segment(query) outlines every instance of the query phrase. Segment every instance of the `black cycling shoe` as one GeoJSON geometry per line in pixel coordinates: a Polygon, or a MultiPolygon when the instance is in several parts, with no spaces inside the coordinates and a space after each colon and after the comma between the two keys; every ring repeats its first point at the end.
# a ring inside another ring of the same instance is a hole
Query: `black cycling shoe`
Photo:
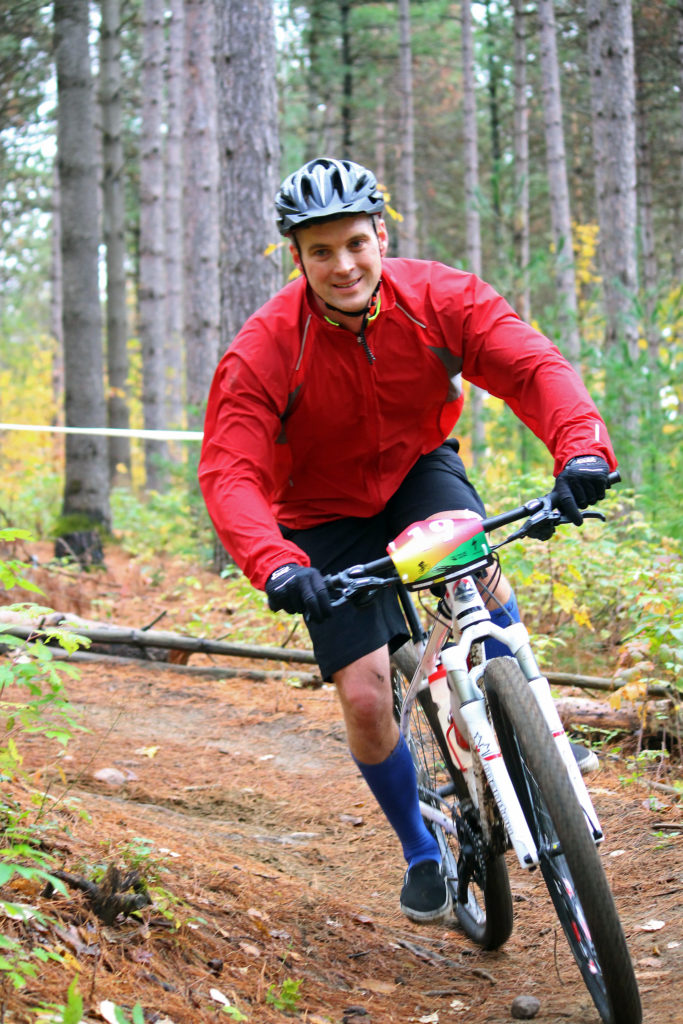
{"type": "Polygon", "coordinates": [[[407,870],[400,898],[400,906],[403,913],[414,923],[428,923],[440,920],[448,914],[451,908],[451,894],[439,864],[432,860],[420,862],[407,870]]]}
{"type": "Polygon", "coordinates": [[[570,741],[572,753],[582,775],[586,775],[591,773],[599,767],[599,763],[597,755],[591,749],[570,741]]]}

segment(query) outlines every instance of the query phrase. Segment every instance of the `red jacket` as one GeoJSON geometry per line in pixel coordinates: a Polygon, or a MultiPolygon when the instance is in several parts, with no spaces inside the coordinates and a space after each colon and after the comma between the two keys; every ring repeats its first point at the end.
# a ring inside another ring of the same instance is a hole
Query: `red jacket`
{"type": "Polygon", "coordinates": [[[310,300],[304,277],[286,286],[248,320],[220,362],[209,395],[199,477],[207,507],[222,543],[255,586],[262,588],[273,570],[289,561],[309,565],[307,556],[295,545],[283,539],[276,523],[299,529],[344,516],[370,516],[380,511],[420,455],[434,449],[450,434],[462,410],[458,374],[504,401],[550,449],[558,473],[572,456],[597,453],[616,466],[607,430],[578,375],[547,339],[522,321],[490,286],[474,276],[434,262],[384,259],[379,312],[367,325],[366,338],[376,360],[371,364],[353,332],[328,322],[310,300]]]}

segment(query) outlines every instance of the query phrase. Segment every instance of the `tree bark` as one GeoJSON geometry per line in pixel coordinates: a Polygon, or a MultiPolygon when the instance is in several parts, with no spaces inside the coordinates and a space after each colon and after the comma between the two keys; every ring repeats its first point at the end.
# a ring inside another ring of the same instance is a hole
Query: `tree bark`
{"type": "Polygon", "coordinates": [[[559,323],[562,346],[568,359],[578,369],[580,361],[580,343],[572,229],[562,116],[562,105],[553,0],[538,0],[538,16],[540,40],[540,58],[542,77],[547,169],[550,199],[552,232],[555,250],[555,270],[560,310],[559,323]]]}
{"type": "Polygon", "coordinates": [[[514,78],[514,192],[515,199],[513,230],[517,266],[516,283],[514,299],[516,311],[523,320],[527,321],[530,316],[530,308],[528,272],[530,247],[529,210],[529,138],[526,64],[527,60],[525,0],[514,0],[514,33],[515,37],[514,78]]]}
{"type": "Polygon", "coordinates": [[[605,344],[607,359],[612,365],[606,376],[609,408],[613,409],[615,421],[621,424],[622,459],[628,454],[631,483],[637,486],[642,479],[638,415],[638,397],[640,378],[636,371],[638,352],[637,287],[635,87],[633,42],[630,0],[588,0],[587,4],[596,195],[600,240],[599,249],[606,318],[605,344]]]}
{"type": "MultiPolygon", "coordinates": [[[[471,9],[470,0],[461,0],[463,88],[463,155],[465,166],[465,213],[467,264],[472,272],[480,276],[482,271],[481,232],[479,205],[479,184],[478,139],[476,115],[475,73],[471,9]]],[[[483,411],[483,393],[473,385],[470,390],[470,403],[472,422],[471,434],[472,442],[472,461],[475,468],[485,451],[485,435],[483,411]]]]}
{"type": "Polygon", "coordinates": [[[279,284],[279,264],[274,254],[265,255],[277,241],[273,200],[280,180],[277,105],[275,80],[276,58],[273,8],[269,0],[249,0],[248,4],[228,0],[218,7],[218,93],[221,201],[221,347],[225,349],[247,318],[274,293],[279,284]]]}
{"type": "Polygon", "coordinates": [[[167,126],[164,155],[164,177],[165,183],[164,202],[166,313],[165,361],[166,365],[166,422],[173,427],[182,427],[184,422],[184,391],[183,297],[184,256],[183,235],[183,133],[185,124],[183,113],[183,96],[187,84],[184,75],[184,0],[171,0],[168,31],[166,85],[167,89],[167,126]]]}
{"type": "Polygon", "coordinates": [[[188,426],[201,430],[209,388],[218,358],[220,346],[219,271],[220,248],[219,237],[219,164],[217,111],[217,89],[214,54],[216,25],[213,0],[185,0],[185,86],[184,109],[185,131],[184,166],[185,351],[188,426]]]}
{"type": "MultiPolygon", "coordinates": [[[[121,47],[120,43],[121,13],[119,0],[102,0],[100,39],[100,100],[102,116],[103,154],[103,217],[106,252],[107,289],[106,324],[108,384],[107,400],[108,426],[117,430],[129,428],[128,357],[128,336],[125,261],[126,257],[125,240],[124,156],[122,138],[122,104],[121,47]]],[[[112,484],[130,482],[131,462],[130,438],[118,435],[108,438],[109,477],[112,484]]]]}
{"type": "Polygon", "coordinates": [[[399,256],[414,259],[417,255],[417,230],[414,155],[414,128],[410,5],[409,0],[399,0],[399,51],[400,135],[401,143],[399,163],[400,197],[403,220],[398,231],[398,248],[399,256]]]}
{"type": "MultiPolygon", "coordinates": [[[[166,330],[164,249],[162,123],[163,106],[164,0],[144,0],[142,79],[142,122],[140,178],[140,250],[139,323],[143,365],[143,405],[144,427],[149,430],[162,430],[165,426],[166,386],[165,339],[166,330]]],[[[162,490],[166,476],[165,463],[168,457],[168,446],[164,440],[146,438],[144,442],[146,483],[147,490],[162,490]]]]}
{"type": "MultiPolygon", "coordinates": [[[[88,42],[89,12],[87,0],[54,0],[54,20],[58,99],[58,161],[61,190],[61,244],[63,295],[63,328],[65,360],[65,417],[67,426],[105,427],[105,413],[101,319],[98,280],[98,171],[94,116],[94,95],[88,42]]],[[[99,435],[67,435],[63,515],[80,517],[81,526],[70,525],[74,530],[98,524],[108,530],[110,526],[108,471],[105,439],[99,435]]]]}

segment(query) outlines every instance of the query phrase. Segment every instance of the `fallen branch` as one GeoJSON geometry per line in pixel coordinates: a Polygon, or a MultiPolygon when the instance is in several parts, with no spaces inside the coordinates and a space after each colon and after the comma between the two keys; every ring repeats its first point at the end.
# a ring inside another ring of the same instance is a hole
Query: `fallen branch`
{"type": "MultiPolygon", "coordinates": [[[[314,688],[322,685],[322,680],[319,674],[302,672],[297,669],[285,670],[262,670],[243,667],[229,668],[211,665],[199,666],[156,661],[144,661],[144,672],[171,672],[213,679],[228,679],[237,678],[255,681],[284,680],[296,679],[300,685],[314,688]]],[[[98,654],[87,651],[80,651],[70,654],[55,648],[53,655],[54,659],[74,662],[97,663],[123,666],[140,665],[140,660],[132,657],[123,657],[112,654],[98,654]]]]}
{"type": "Polygon", "coordinates": [[[86,625],[71,617],[58,620],[51,616],[49,620],[39,620],[34,623],[0,621],[0,643],[3,631],[22,639],[29,639],[37,633],[57,629],[71,632],[84,637],[97,644],[128,645],[142,648],[149,647],[252,659],[278,660],[306,664],[316,664],[312,651],[262,646],[239,643],[228,643],[163,631],[141,630],[126,627],[86,625]]]}
{"type": "MultiPolygon", "coordinates": [[[[568,673],[559,673],[548,671],[546,677],[551,685],[572,687],[614,692],[626,684],[627,680],[619,677],[611,678],[586,676],[568,673]]],[[[671,696],[671,690],[664,684],[648,684],[647,691],[648,696],[671,696]]]]}

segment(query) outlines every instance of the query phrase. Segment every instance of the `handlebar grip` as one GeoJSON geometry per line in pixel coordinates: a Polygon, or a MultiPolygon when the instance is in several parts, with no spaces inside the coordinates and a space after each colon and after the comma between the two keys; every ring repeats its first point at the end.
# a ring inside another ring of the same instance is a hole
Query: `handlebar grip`
{"type": "Polygon", "coordinates": [[[609,474],[608,478],[608,482],[609,486],[621,482],[622,479],[619,471],[615,470],[609,474]]]}

